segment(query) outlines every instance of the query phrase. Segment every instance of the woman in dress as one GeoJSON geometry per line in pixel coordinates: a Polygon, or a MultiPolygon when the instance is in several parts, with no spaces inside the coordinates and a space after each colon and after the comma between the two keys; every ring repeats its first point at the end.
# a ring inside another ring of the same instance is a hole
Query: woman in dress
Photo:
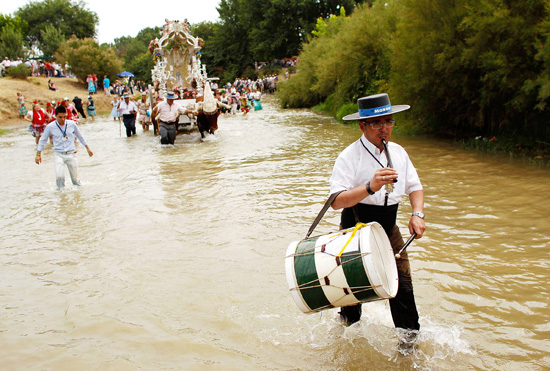
{"type": "Polygon", "coordinates": [[[45,110],[41,108],[37,101],[34,102],[33,110],[27,113],[25,117],[26,120],[31,122],[29,130],[35,138],[37,144],[46,126],[49,115],[45,110]]]}
{"type": "Polygon", "coordinates": [[[18,91],[17,96],[18,103],[19,109],[19,116],[20,118],[24,118],[28,111],[27,110],[24,100],[24,96],[20,93],[18,91]]]}
{"type": "Polygon", "coordinates": [[[113,108],[111,112],[111,117],[113,117],[115,121],[118,120],[120,121],[120,117],[122,116],[118,110],[119,100],[118,96],[114,95],[114,100],[109,103],[113,106],[113,108]]]}
{"type": "Polygon", "coordinates": [[[144,94],[142,94],[141,100],[138,104],[138,112],[139,110],[138,123],[140,123],[141,124],[144,131],[148,131],[149,130],[149,126],[151,123],[151,119],[148,114],[148,110],[149,106],[147,100],[147,96],[144,94]]]}
{"type": "Polygon", "coordinates": [[[89,74],[86,80],[88,84],[88,91],[90,95],[94,94],[96,90],[95,87],[94,81],[92,75],[89,74]]]}
{"type": "Polygon", "coordinates": [[[88,116],[92,117],[92,121],[96,120],[95,119],[96,114],[95,109],[95,104],[93,100],[91,94],[88,98],[87,106],[86,108],[88,116]]]}
{"type": "Polygon", "coordinates": [[[254,89],[253,97],[254,101],[254,109],[255,111],[260,110],[262,110],[261,99],[261,93],[258,89],[254,89]]]}

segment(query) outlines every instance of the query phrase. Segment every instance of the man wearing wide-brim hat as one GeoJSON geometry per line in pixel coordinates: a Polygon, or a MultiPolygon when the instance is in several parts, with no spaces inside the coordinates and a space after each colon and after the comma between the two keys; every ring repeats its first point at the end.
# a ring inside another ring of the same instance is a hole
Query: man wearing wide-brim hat
{"type": "Polygon", "coordinates": [[[157,106],[157,114],[156,118],[159,123],[159,133],[161,137],[161,144],[174,144],[177,131],[178,119],[180,114],[192,114],[197,115],[198,113],[188,109],[183,108],[181,105],[174,101],[176,98],[175,92],[169,91],[166,95],[166,101],[160,102],[157,106]]]}
{"type": "Polygon", "coordinates": [[[117,108],[122,115],[123,119],[124,127],[125,125],[127,137],[131,137],[132,135],[136,135],[136,129],[135,125],[136,117],[138,110],[136,103],[130,100],[130,95],[126,93],[123,96],[123,100],[119,103],[117,108]]]}
{"type": "MultiPolygon", "coordinates": [[[[400,105],[392,106],[387,94],[378,94],[358,99],[358,112],[345,116],[346,121],[357,121],[363,134],[360,138],[345,149],[337,158],[330,181],[330,194],[342,191],[331,204],[334,209],[343,209],[341,217],[341,228],[351,228],[358,222],[366,223],[377,222],[381,224],[390,240],[394,253],[398,252],[404,243],[396,223],[396,218],[398,206],[403,196],[408,195],[413,210],[409,223],[409,233],[417,233],[417,238],[422,237],[425,227],[423,209],[424,199],[423,188],[416,171],[406,151],[398,144],[389,142],[395,122],[393,115],[409,109],[409,105],[400,105]],[[393,167],[387,166],[390,159],[393,167]],[[387,142],[387,153],[383,141],[387,142]]],[[[417,334],[414,330],[419,330],[418,315],[415,303],[409,263],[407,253],[403,252],[397,261],[399,284],[397,296],[389,301],[395,327],[407,330],[409,336],[417,334]]],[[[361,304],[353,306],[343,307],[340,313],[344,321],[348,323],[359,321],[361,314],[361,304]]]]}

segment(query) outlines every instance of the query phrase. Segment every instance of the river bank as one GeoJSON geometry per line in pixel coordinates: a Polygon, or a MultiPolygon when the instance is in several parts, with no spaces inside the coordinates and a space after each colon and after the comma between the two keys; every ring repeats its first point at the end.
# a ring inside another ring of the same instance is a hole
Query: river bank
{"type": "MultiPolygon", "coordinates": [[[[394,133],[407,136],[417,136],[429,138],[435,141],[444,141],[460,147],[497,158],[516,160],[532,166],[544,168],[550,168],[550,144],[539,140],[533,141],[528,138],[519,136],[509,137],[504,136],[494,137],[486,137],[480,136],[468,138],[460,138],[442,137],[425,133],[414,124],[411,116],[405,114],[399,119],[399,123],[394,129],[394,133]]],[[[334,108],[329,103],[325,103],[312,107],[313,112],[335,118],[344,125],[358,125],[354,122],[344,121],[333,112],[334,108]]],[[[351,105],[353,109],[346,111],[346,114],[353,113],[355,109],[355,105],[351,105]]]]}
{"type": "MultiPolygon", "coordinates": [[[[28,125],[27,121],[19,118],[19,110],[17,100],[17,91],[24,95],[27,110],[31,110],[33,101],[38,101],[44,108],[47,102],[56,101],[60,101],[67,97],[71,100],[76,96],[80,97],[85,104],[88,94],[87,86],[79,82],[74,78],[58,78],[52,79],[58,90],[54,91],[48,89],[48,78],[42,77],[30,77],[26,80],[13,79],[9,77],[0,79],[0,129],[7,129],[24,125],[28,125]]],[[[110,112],[111,108],[110,104],[112,97],[104,95],[102,91],[93,96],[98,114],[110,112]]]]}

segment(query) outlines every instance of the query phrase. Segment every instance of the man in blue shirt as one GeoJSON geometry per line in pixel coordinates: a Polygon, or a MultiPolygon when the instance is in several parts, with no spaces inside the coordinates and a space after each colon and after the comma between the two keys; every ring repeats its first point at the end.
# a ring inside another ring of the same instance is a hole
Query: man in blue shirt
{"type": "Polygon", "coordinates": [[[105,96],[106,95],[110,96],[110,80],[105,74],[104,77],[103,83],[104,89],[105,96]]]}
{"type": "Polygon", "coordinates": [[[74,152],[76,151],[75,142],[76,137],[85,146],[90,157],[92,157],[93,153],[88,146],[86,141],[79,130],[75,122],[70,120],[66,120],[67,112],[65,106],[58,106],[55,110],[55,114],[56,120],[47,125],[42,136],[38,144],[35,161],[38,165],[42,162],[41,153],[50,136],[52,137],[53,145],[54,163],[56,175],[56,184],[58,189],[63,189],[65,184],[64,166],[67,166],[73,184],[78,186],[80,183],[78,179],[78,162],[74,152]]]}

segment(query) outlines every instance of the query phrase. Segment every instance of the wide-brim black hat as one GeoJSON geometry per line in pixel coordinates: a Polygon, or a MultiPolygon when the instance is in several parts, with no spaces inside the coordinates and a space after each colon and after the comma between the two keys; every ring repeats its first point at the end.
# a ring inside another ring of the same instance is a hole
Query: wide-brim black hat
{"type": "Polygon", "coordinates": [[[358,112],[344,116],[343,120],[347,121],[356,120],[360,120],[392,114],[404,111],[409,109],[410,105],[398,105],[392,106],[387,93],[380,94],[359,98],[357,102],[358,106],[358,112]]]}

